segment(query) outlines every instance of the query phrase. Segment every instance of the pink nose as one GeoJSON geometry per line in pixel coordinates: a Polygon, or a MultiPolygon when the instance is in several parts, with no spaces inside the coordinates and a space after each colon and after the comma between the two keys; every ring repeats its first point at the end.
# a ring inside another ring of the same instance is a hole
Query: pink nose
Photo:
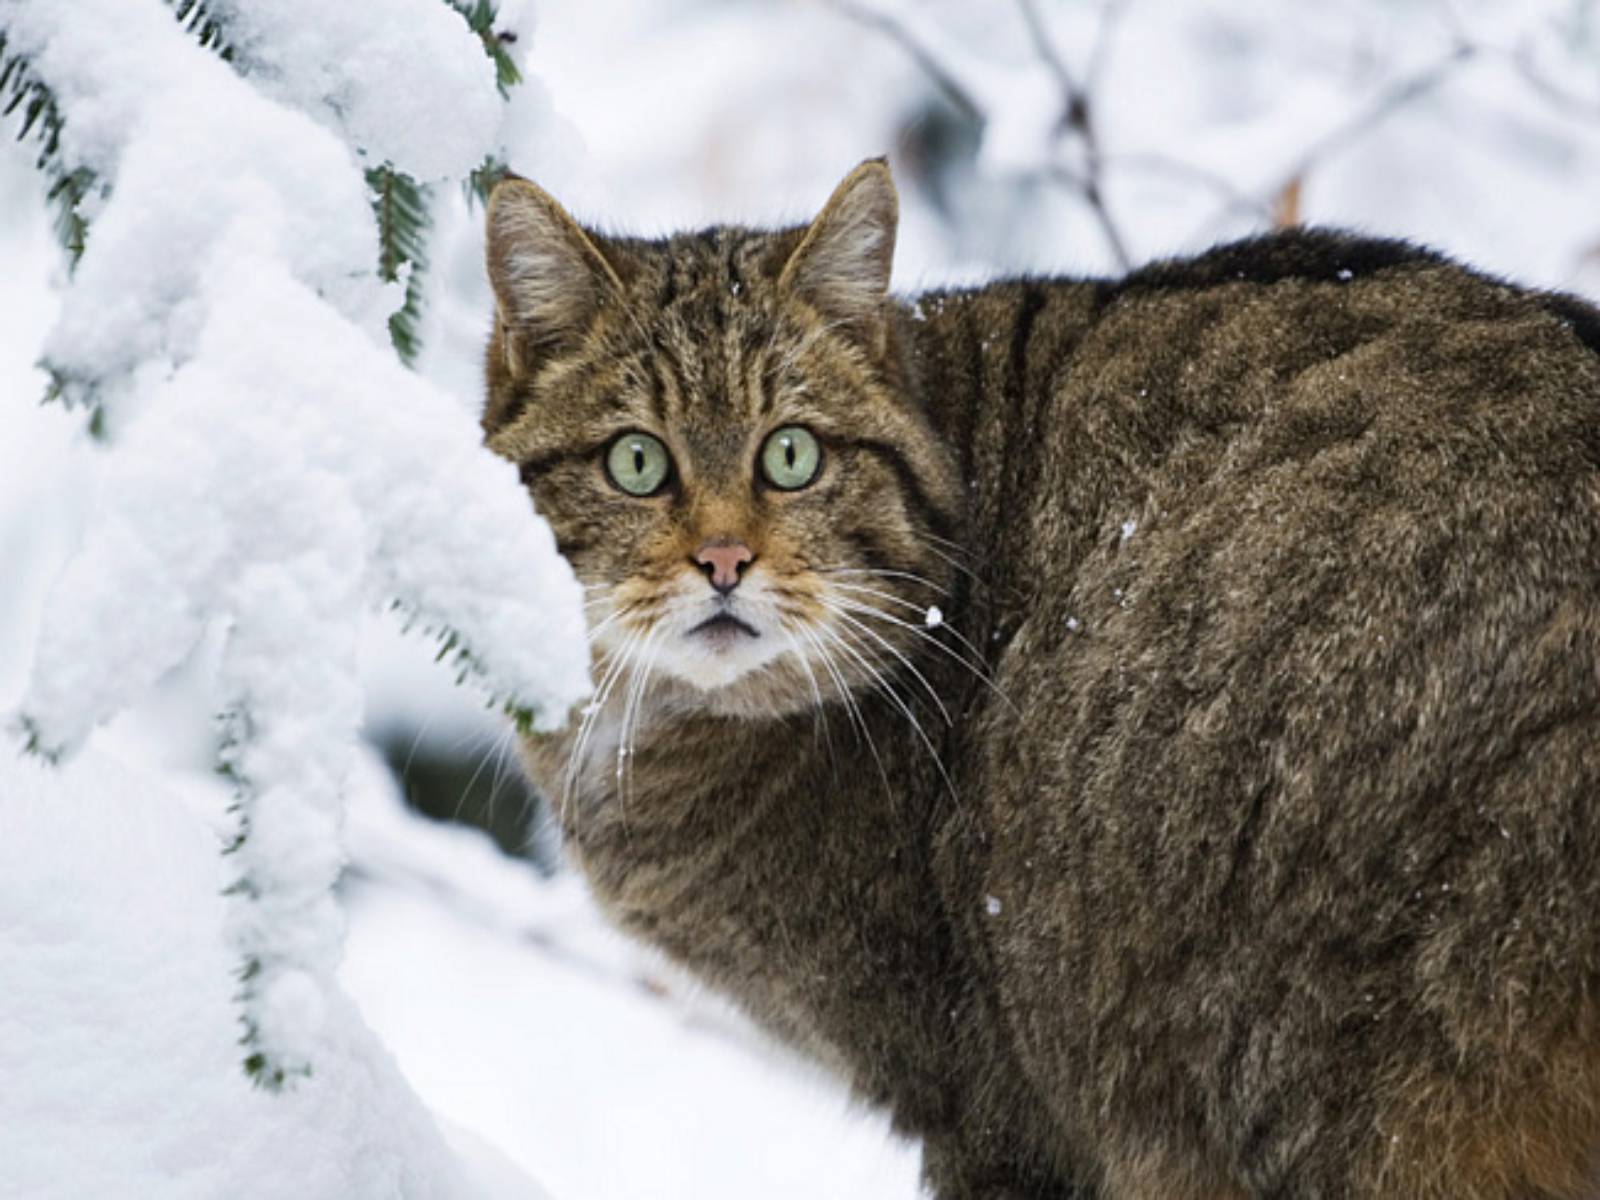
{"type": "Polygon", "coordinates": [[[730,592],[738,585],[742,568],[754,559],[754,553],[741,541],[720,541],[703,545],[694,557],[694,562],[706,569],[712,588],[725,595],[730,592]]]}

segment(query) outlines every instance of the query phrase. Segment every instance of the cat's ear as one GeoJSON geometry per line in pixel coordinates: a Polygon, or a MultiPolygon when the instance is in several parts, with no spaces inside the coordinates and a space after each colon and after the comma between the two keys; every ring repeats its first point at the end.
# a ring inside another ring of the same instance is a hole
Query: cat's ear
{"type": "Polygon", "coordinates": [[[861,163],[840,184],[805,233],[783,267],[779,282],[780,292],[800,298],[825,315],[852,325],[880,347],[886,325],[887,297],[898,220],[898,196],[885,158],[874,158],[861,163]]]}
{"type": "Polygon", "coordinates": [[[527,351],[557,346],[584,333],[604,305],[623,302],[623,286],[616,271],[595,243],[553,198],[530,181],[512,175],[494,187],[487,208],[486,259],[502,329],[508,334],[508,365],[519,374],[527,351]]]}

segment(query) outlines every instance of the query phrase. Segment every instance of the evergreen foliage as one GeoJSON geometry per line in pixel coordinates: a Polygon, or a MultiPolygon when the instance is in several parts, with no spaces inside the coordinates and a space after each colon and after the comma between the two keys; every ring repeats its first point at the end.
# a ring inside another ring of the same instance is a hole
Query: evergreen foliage
{"type": "Polygon", "coordinates": [[[33,136],[39,144],[35,164],[47,180],[46,196],[55,213],[54,224],[59,241],[69,257],[69,265],[75,265],[83,252],[87,236],[87,223],[79,211],[79,203],[89,195],[97,180],[94,172],[83,167],[69,168],[62,160],[59,140],[65,122],[51,89],[31,68],[27,58],[9,49],[5,30],[0,28],[0,109],[7,117],[20,112],[19,142],[33,136]]]}
{"type": "MultiPolygon", "coordinates": [[[[7,30],[0,27],[0,114],[19,114],[20,138],[38,141],[36,164],[44,178],[62,243],[75,266],[90,234],[82,203],[109,192],[112,167],[103,176],[74,158],[72,138],[63,136],[68,108],[75,100],[62,81],[60,99],[27,56],[7,44],[7,30]]],[[[412,367],[420,352],[432,188],[388,160],[364,171],[379,243],[375,269],[382,280],[401,285],[403,300],[388,321],[391,342],[400,361],[412,367]]],[[[253,908],[291,895],[294,904],[317,905],[319,893],[309,875],[288,885],[262,869],[256,858],[268,810],[279,819],[286,810],[277,804],[263,810],[265,786],[248,751],[267,736],[253,721],[253,700],[246,694],[223,716],[218,770],[232,785],[237,830],[224,849],[240,871],[227,892],[253,908]]],[[[311,1072],[308,1064],[273,1041],[270,997],[283,980],[280,959],[293,957],[250,919],[240,923],[236,998],[241,1008],[241,1044],[246,1072],[259,1086],[276,1090],[311,1072]]],[[[250,42],[229,39],[231,8],[215,0],[161,0],[187,36],[247,79],[252,71],[250,42]]],[[[495,32],[496,6],[488,0],[443,0],[462,18],[493,64],[497,89],[503,97],[521,79],[506,47],[510,40],[495,32]]],[[[50,379],[46,398],[89,409],[91,434],[103,437],[106,423],[97,395],[96,368],[72,361],[42,363],[50,379]]],[[[473,676],[485,682],[491,675],[457,632],[432,615],[429,632],[440,640],[440,657],[453,663],[459,683],[473,676]]],[[[504,711],[519,731],[531,730],[533,712],[523,704],[491,687],[487,703],[504,711]]],[[[469,196],[481,199],[506,169],[490,156],[466,180],[469,196]]],[[[56,752],[37,726],[25,719],[20,730],[26,751],[49,759],[56,752]]],[[[297,794],[290,798],[309,813],[338,799],[297,794]]],[[[346,147],[359,157],[367,151],[347,138],[346,147]]]]}
{"type": "MultiPolygon", "coordinates": [[[[379,231],[379,275],[387,282],[404,283],[404,303],[389,317],[389,332],[397,354],[407,366],[414,366],[420,352],[431,199],[430,189],[388,163],[365,172],[379,231]]],[[[495,68],[497,88],[504,97],[522,79],[507,49],[511,36],[496,31],[497,8],[490,0],[446,0],[480,39],[495,68]]],[[[507,171],[500,161],[490,157],[467,179],[468,196],[485,203],[490,189],[507,171]]]]}
{"type": "Polygon", "coordinates": [[[498,158],[491,156],[472,172],[465,183],[468,200],[483,206],[487,206],[488,198],[495,185],[510,174],[508,166],[498,158]]]}
{"type": "Polygon", "coordinates": [[[426,244],[429,227],[429,190],[405,173],[388,164],[367,170],[366,174],[379,234],[378,272],[385,281],[404,283],[404,302],[389,318],[390,337],[398,356],[407,366],[413,366],[421,348],[420,323],[422,315],[424,279],[427,265],[426,244]]]}
{"type": "Polygon", "coordinates": [[[173,8],[175,17],[191,35],[195,36],[202,48],[214,49],[224,61],[233,62],[234,50],[222,37],[221,24],[211,14],[204,0],[163,0],[173,8]]]}
{"type": "Polygon", "coordinates": [[[495,66],[497,86],[502,96],[508,96],[510,88],[521,81],[521,75],[506,46],[514,40],[514,35],[496,31],[497,8],[490,0],[445,0],[460,13],[470,29],[482,39],[486,54],[491,58],[495,66]]]}
{"type": "MultiPolygon", "coordinates": [[[[0,28],[0,114],[22,113],[18,141],[34,135],[40,145],[36,165],[47,178],[47,198],[55,214],[55,230],[72,267],[81,258],[88,236],[88,222],[80,208],[98,184],[97,173],[83,166],[68,167],[59,152],[64,120],[51,90],[20,53],[8,53],[5,31],[0,28]]],[[[390,337],[399,358],[410,367],[420,354],[430,200],[429,189],[387,162],[366,172],[379,232],[378,273],[385,281],[404,283],[403,303],[389,318],[390,337]]],[[[491,0],[446,0],[479,39],[495,70],[497,88],[504,97],[522,78],[507,48],[515,37],[496,30],[497,7],[491,0]]],[[[235,51],[205,0],[165,0],[176,19],[201,47],[215,51],[225,62],[235,62],[235,51]]],[[[482,202],[506,169],[491,157],[468,180],[468,194],[482,202]]],[[[64,398],[73,382],[45,363],[50,379],[45,398],[47,402],[64,398]]]]}

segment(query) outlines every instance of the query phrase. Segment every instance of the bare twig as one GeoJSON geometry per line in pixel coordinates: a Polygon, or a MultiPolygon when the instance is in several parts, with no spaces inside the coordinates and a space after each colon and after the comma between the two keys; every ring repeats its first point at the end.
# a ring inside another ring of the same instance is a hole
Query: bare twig
{"type": "Polygon", "coordinates": [[[1063,57],[1050,39],[1038,10],[1036,0],[1016,0],[1038,57],[1056,79],[1065,101],[1063,117],[1065,121],[1081,131],[1086,131],[1086,119],[1087,98],[1076,82],[1063,57]]]}
{"type": "Polygon", "coordinates": [[[1540,72],[1533,61],[1530,47],[1524,43],[1509,55],[1523,81],[1540,97],[1569,116],[1591,121],[1600,118],[1600,100],[1578,95],[1557,84],[1540,72]]]}
{"type": "Polygon", "coordinates": [[[1367,106],[1317,139],[1265,190],[1264,197],[1243,197],[1226,205],[1200,228],[1195,240],[1203,240],[1207,231],[1223,225],[1246,211],[1257,217],[1262,211],[1272,214],[1277,199],[1289,188],[1402,110],[1439,87],[1463,65],[1481,52],[1478,45],[1459,41],[1446,55],[1428,66],[1389,85],[1367,106]]]}
{"type": "Polygon", "coordinates": [[[1090,53],[1085,71],[1084,90],[1092,95],[1097,92],[1109,60],[1115,32],[1128,6],[1128,0],[1104,0],[1096,39],[1090,53]]]}
{"type": "Polygon", "coordinates": [[[1132,260],[1117,224],[1109,210],[1097,181],[1062,166],[1052,166],[1044,172],[1046,178],[1070,188],[1078,194],[1099,226],[1103,237],[1113,257],[1124,272],[1132,266],[1132,260]]]}
{"type": "Polygon", "coordinates": [[[1162,174],[1188,180],[1214,193],[1226,205],[1234,209],[1251,211],[1252,215],[1264,220],[1270,218],[1271,204],[1242,190],[1226,177],[1196,164],[1160,153],[1145,152],[1125,155],[1109,155],[1103,160],[1107,168],[1119,171],[1162,174]]]}
{"type": "MultiPolygon", "coordinates": [[[[1102,161],[1087,92],[1078,85],[1062,56],[1051,42],[1033,0],[1017,0],[1039,58],[1056,80],[1063,96],[1060,129],[1077,136],[1085,147],[1087,170],[1080,173],[1058,162],[1038,169],[1037,176],[1074,190],[1089,208],[1116,262],[1125,270],[1132,264],[1125,241],[1105,201],[1102,174],[1102,161]]],[[[911,26],[891,13],[852,0],[822,0],[843,15],[888,37],[903,49],[958,110],[980,127],[988,121],[988,113],[942,58],[911,26]]],[[[1109,21],[1120,6],[1118,0],[1108,0],[1104,10],[1109,21]]]]}
{"type": "Polygon", "coordinates": [[[910,27],[891,15],[850,0],[823,0],[827,5],[856,22],[878,31],[900,46],[946,97],[969,120],[981,126],[986,116],[980,106],[931,49],[910,27]]]}
{"type": "MultiPolygon", "coordinates": [[[[1118,266],[1125,271],[1133,264],[1125,239],[1105,200],[1104,189],[1104,160],[1101,153],[1089,94],[1079,85],[1061,53],[1052,41],[1039,13],[1036,0],[1016,0],[1039,59],[1056,80],[1062,94],[1060,128],[1076,135],[1085,149],[1085,170],[1080,174],[1055,165],[1047,172],[1048,176],[1077,190],[1091,211],[1118,266]]],[[[1108,20],[1113,9],[1109,6],[1102,12],[1102,22],[1108,20]]],[[[1105,41],[1105,28],[1102,24],[1099,42],[1105,41]]]]}
{"type": "MultiPolygon", "coordinates": [[[[1284,173],[1284,181],[1303,176],[1315,166],[1334,156],[1403,109],[1439,87],[1460,67],[1480,52],[1476,44],[1461,42],[1435,63],[1389,86],[1365,109],[1314,142],[1295,164],[1284,173]]],[[[1275,190],[1281,190],[1281,182],[1275,190]]]]}

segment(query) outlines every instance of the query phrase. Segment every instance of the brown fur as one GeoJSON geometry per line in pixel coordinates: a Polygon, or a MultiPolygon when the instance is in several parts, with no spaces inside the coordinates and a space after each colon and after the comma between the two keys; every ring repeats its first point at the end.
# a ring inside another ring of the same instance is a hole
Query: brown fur
{"type": "Polygon", "coordinates": [[[650,243],[583,232],[532,184],[504,184],[490,210],[490,262],[501,306],[489,352],[488,443],[515,462],[590,594],[601,702],[589,725],[528,743],[531,772],[560,809],[568,844],[610,915],[737,999],[775,1033],[827,1062],[925,1146],[924,1178],[940,1200],[1036,1197],[1593,1197],[1600,1177],[1600,814],[1600,315],[1576,300],[1511,287],[1404,244],[1309,231],[1275,235],[1108,281],[1024,280],[894,302],[885,296],[893,191],[882,164],[862,165],[809,228],[765,232],[726,227],[650,243]],[[762,636],[812,632],[726,685],[698,680],[674,614],[708,590],[691,556],[716,538],[743,540],[756,555],[743,590],[770,597],[762,636]],[[606,482],[603,451],[627,429],[661,437],[678,472],[661,494],[638,500],[606,482]],[[811,427],[825,447],[817,482],[793,493],[763,487],[755,466],[763,436],[788,423],[811,427]]]}

